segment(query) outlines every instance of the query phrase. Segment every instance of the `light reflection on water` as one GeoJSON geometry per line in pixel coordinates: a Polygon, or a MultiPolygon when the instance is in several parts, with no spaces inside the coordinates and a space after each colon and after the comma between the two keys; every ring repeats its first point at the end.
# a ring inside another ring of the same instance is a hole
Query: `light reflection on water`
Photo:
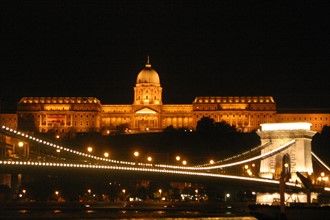
{"type": "MultiPolygon", "coordinates": [[[[149,212],[145,214],[140,212],[132,213],[125,212],[109,213],[100,213],[93,210],[87,210],[80,212],[65,212],[58,210],[54,210],[51,212],[42,212],[23,210],[19,210],[15,213],[7,213],[12,217],[9,219],[15,219],[14,215],[19,219],[39,219],[43,218],[51,220],[52,219],[70,219],[89,220],[107,220],[111,219],[132,220],[144,220],[148,219],[157,220],[257,220],[256,218],[249,216],[235,216],[230,213],[224,213],[223,216],[219,215],[219,217],[200,217],[200,213],[188,212],[181,212],[178,217],[166,217],[166,212],[163,211],[149,212]],[[189,217],[185,217],[185,215],[189,215],[189,217]],[[138,214],[136,216],[133,214],[138,214]]],[[[0,219],[2,219],[1,215],[0,219]]]]}
{"type": "MultiPolygon", "coordinates": [[[[14,212],[7,213],[6,217],[15,217],[9,219],[20,219],[24,220],[29,219],[48,219],[59,220],[57,219],[66,220],[71,220],[75,219],[84,220],[107,220],[111,219],[124,220],[147,220],[145,219],[154,220],[257,220],[256,218],[249,216],[236,216],[229,212],[225,212],[216,216],[201,217],[200,212],[188,211],[184,211],[176,213],[175,217],[167,217],[168,213],[165,211],[153,211],[149,212],[129,211],[124,211],[124,210],[116,212],[96,211],[92,209],[81,211],[71,211],[69,212],[58,209],[55,209],[51,211],[37,211],[21,209],[14,212]]],[[[0,212],[0,219],[2,219],[1,214],[6,214],[0,212]]]]}
{"type": "MultiPolygon", "coordinates": [[[[184,217],[179,217],[174,218],[121,218],[117,220],[144,220],[148,219],[159,220],[196,220],[257,220],[256,218],[252,217],[192,217],[188,218],[184,217]]],[[[96,219],[87,219],[90,220],[110,220],[107,218],[98,218],[96,219]]],[[[86,219],[80,219],[83,220],[88,220],[86,219]]]]}

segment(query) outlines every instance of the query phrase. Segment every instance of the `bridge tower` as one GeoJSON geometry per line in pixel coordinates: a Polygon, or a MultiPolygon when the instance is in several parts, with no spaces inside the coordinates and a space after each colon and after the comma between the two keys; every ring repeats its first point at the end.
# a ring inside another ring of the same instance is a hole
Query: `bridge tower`
{"type": "Polygon", "coordinates": [[[268,157],[262,160],[260,164],[260,169],[259,176],[264,178],[275,179],[280,179],[282,168],[282,159],[284,155],[288,154],[290,158],[290,164],[288,164],[291,169],[291,181],[300,181],[296,174],[297,171],[305,175],[313,173],[311,144],[312,138],[316,132],[310,130],[311,124],[309,123],[272,123],[268,124],[261,124],[261,129],[257,132],[261,139],[261,144],[265,144],[270,141],[270,144],[263,149],[260,154],[269,153],[279,148],[284,148],[270,157],[268,157]]]}

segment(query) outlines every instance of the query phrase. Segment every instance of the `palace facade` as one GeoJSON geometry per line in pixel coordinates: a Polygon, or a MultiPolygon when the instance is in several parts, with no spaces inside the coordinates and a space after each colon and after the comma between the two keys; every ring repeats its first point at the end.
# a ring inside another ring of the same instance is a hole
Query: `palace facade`
{"type": "Polygon", "coordinates": [[[278,113],[274,99],[270,96],[239,96],[196,97],[191,104],[163,104],[162,97],[162,89],[158,73],[152,67],[148,60],[144,68],[137,74],[136,83],[134,89],[134,99],[132,104],[123,105],[109,104],[102,104],[101,101],[94,97],[23,97],[17,104],[17,114],[4,114],[0,115],[0,123],[16,129],[15,126],[29,130],[32,126],[36,131],[45,133],[53,132],[63,136],[69,133],[76,133],[99,132],[105,135],[109,134],[120,126],[126,128],[126,131],[131,133],[161,131],[170,126],[192,130],[196,128],[197,123],[201,118],[206,117],[212,118],[216,122],[224,121],[231,125],[235,126],[239,131],[248,132],[258,130],[263,123],[296,122],[307,122],[311,123],[311,130],[321,131],[323,126],[330,125],[330,112],[320,113],[278,113]]]}

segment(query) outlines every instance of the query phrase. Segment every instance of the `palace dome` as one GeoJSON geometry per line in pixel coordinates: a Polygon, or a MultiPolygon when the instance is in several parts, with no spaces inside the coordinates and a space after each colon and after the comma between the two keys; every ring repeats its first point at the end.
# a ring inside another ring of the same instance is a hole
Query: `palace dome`
{"type": "Polygon", "coordinates": [[[146,65],[145,64],[145,68],[140,71],[137,77],[136,83],[138,84],[143,83],[160,84],[160,81],[158,73],[152,68],[151,69],[151,64],[149,62],[149,58],[148,61],[146,65]]]}

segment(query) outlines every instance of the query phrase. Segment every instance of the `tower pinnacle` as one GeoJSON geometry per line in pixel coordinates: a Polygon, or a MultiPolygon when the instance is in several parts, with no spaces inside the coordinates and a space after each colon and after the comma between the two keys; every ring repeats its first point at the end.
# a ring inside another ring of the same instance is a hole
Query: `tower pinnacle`
{"type": "Polygon", "coordinates": [[[150,60],[149,56],[147,56],[147,60],[146,67],[150,68],[151,67],[150,60]]]}

